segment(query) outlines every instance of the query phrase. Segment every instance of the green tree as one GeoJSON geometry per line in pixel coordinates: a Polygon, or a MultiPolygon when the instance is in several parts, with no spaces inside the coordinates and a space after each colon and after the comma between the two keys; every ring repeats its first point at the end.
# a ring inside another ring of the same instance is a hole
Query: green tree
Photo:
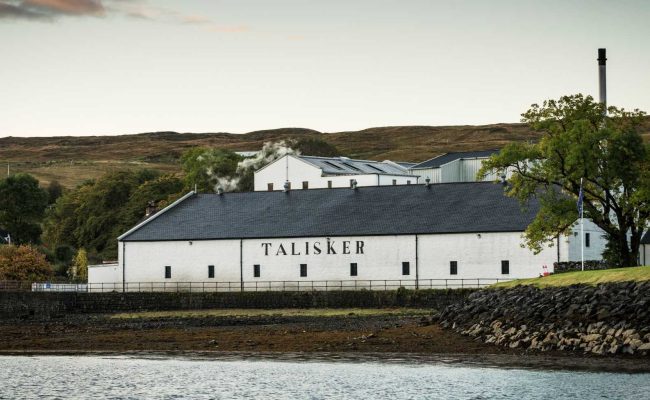
{"type": "Polygon", "coordinates": [[[45,256],[34,247],[29,245],[22,245],[18,246],[12,245],[4,245],[0,247],[0,280],[38,281],[47,279],[52,276],[52,267],[46,260],[45,256]]]}
{"type": "Polygon", "coordinates": [[[40,223],[43,218],[48,199],[48,195],[46,191],[39,187],[39,183],[37,179],[27,174],[16,174],[0,180],[0,226],[6,230],[11,234],[12,242],[16,244],[31,243],[39,243],[41,231],[40,223]]]}
{"type": "Polygon", "coordinates": [[[80,248],[74,258],[73,263],[71,267],[71,277],[82,282],[87,282],[88,276],[88,259],[86,249],[80,248]]]}
{"type": "Polygon", "coordinates": [[[540,201],[540,211],[525,233],[527,246],[537,251],[561,234],[566,234],[579,217],[576,205],[582,178],[584,197],[584,217],[590,219],[605,232],[610,241],[608,257],[617,261],[620,266],[637,266],[640,240],[650,216],[650,147],[643,142],[639,132],[645,113],[637,110],[631,112],[609,106],[606,117],[604,105],[594,101],[593,97],[578,94],[544,102],[542,106],[534,104],[522,116],[522,121],[544,134],[538,144],[511,143],[487,161],[479,173],[483,178],[491,171],[498,170],[501,174],[507,169],[514,171],[506,193],[524,202],[535,197],[540,201]]]}
{"type": "MultiPolygon", "coordinates": [[[[181,163],[184,174],[185,190],[194,190],[195,184],[199,192],[214,192],[217,185],[226,185],[235,178],[238,164],[243,158],[230,150],[213,148],[193,148],[186,151],[181,158],[181,163]]],[[[236,187],[236,183],[232,183],[231,186],[236,187]]]]}
{"type": "Polygon", "coordinates": [[[48,205],[54,204],[59,197],[63,194],[64,189],[63,187],[58,181],[54,180],[55,181],[50,182],[46,190],[47,190],[48,196],[48,205]]]}
{"type": "Polygon", "coordinates": [[[150,201],[157,203],[172,201],[181,195],[183,184],[178,177],[171,175],[160,176],[156,173],[120,171],[106,174],[96,181],[86,182],[75,189],[68,191],[58,199],[54,206],[50,209],[44,222],[44,240],[50,247],[55,249],[61,246],[67,246],[86,249],[88,258],[94,261],[117,258],[117,237],[144,218],[145,209],[150,201]]]}

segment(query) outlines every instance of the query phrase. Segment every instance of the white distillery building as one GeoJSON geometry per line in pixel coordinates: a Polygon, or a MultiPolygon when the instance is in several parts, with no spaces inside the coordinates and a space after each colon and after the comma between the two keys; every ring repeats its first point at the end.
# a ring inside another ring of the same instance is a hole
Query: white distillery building
{"type": "Polygon", "coordinates": [[[488,279],[506,279],[538,277],[546,265],[551,273],[554,261],[569,261],[576,238],[570,235],[559,241],[559,245],[536,254],[521,246],[522,234],[538,210],[537,202],[532,202],[523,210],[515,199],[504,196],[502,184],[478,182],[429,185],[387,186],[334,189],[210,194],[196,194],[191,192],[119,237],[119,264],[90,271],[89,278],[90,290],[105,290],[114,286],[116,290],[161,290],[192,285],[213,290],[293,289],[297,287],[362,288],[452,286],[468,285],[467,279],[488,279]]]}
{"type": "Polygon", "coordinates": [[[254,191],[285,191],[285,184],[291,189],[306,189],[351,187],[353,181],[359,186],[406,185],[418,183],[418,177],[410,174],[407,168],[397,163],[386,161],[381,162],[375,161],[350,159],[345,157],[323,157],[292,155],[285,155],[255,172],[254,177],[254,191]]]}
{"type": "MultiPolygon", "coordinates": [[[[431,183],[470,182],[477,181],[476,176],[483,164],[490,156],[499,152],[499,150],[486,150],[479,151],[448,153],[438,156],[410,167],[409,169],[410,173],[419,177],[421,182],[425,182],[428,178],[431,183]]],[[[483,181],[495,181],[501,178],[494,173],[485,177],[483,181]]],[[[512,173],[508,172],[505,177],[509,177],[512,173]]]]}

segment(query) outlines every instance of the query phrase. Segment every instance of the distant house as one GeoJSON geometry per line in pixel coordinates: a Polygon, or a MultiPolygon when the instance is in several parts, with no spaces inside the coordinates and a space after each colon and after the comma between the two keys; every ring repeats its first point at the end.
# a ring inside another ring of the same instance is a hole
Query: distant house
{"type": "MultiPolygon", "coordinates": [[[[491,155],[498,153],[498,149],[491,150],[464,152],[446,153],[410,167],[409,170],[413,175],[420,177],[420,181],[425,181],[427,178],[432,183],[469,182],[477,181],[476,175],[482,166],[484,161],[488,159],[491,155]]],[[[485,181],[493,181],[500,178],[494,174],[490,174],[483,179],[485,181]]]]}
{"type": "Polygon", "coordinates": [[[649,265],[650,263],[650,230],[645,233],[641,240],[640,259],[640,261],[639,259],[641,265],[649,265]]]}
{"type": "Polygon", "coordinates": [[[288,189],[340,188],[355,185],[359,187],[370,186],[403,185],[416,184],[419,178],[411,174],[407,167],[391,161],[375,161],[351,159],[346,157],[322,157],[295,155],[285,155],[255,172],[254,179],[254,191],[280,191],[288,189]]]}

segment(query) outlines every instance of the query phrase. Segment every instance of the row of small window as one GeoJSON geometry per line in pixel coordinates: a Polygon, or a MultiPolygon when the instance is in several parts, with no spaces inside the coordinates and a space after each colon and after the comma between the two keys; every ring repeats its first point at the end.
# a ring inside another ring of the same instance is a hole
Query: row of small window
{"type": "MultiPolygon", "coordinates": [[[[302,189],[308,189],[309,187],[309,182],[307,181],[303,181],[302,184],[302,189]]],[[[272,183],[268,183],[267,186],[267,190],[269,191],[273,191],[274,189],[274,184],[272,183]]],[[[333,184],[331,180],[328,180],[328,188],[333,188],[333,184]]],[[[354,186],[355,179],[350,179],[350,187],[354,186]]],[[[287,188],[289,190],[291,190],[291,182],[286,182],[287,188]]],[[[397,181],[398,180],[394,179],[392,181],[392,185],[397,185],[397,181]]],[[[411,180],[407,180],[405,184],[410,185],[411,184],[411,180]]]]}
{"type": "MultiPolygon", "coordinates": [[[[504,276],[509,274],[509,260],[501,260],[501,272],[504,276]]],[[[458,261],[450,261],[450,275],[458,275],[458,261]]],[[[402,262],[402,275],[410,275],[410,262],[402,262]]],[[[357,263],[350,263],[350,276],[358,276],[358,267],[357,263]]],[[[253,266],[253,275],[255,278],[259,278],[261,274],[261,267],[258,263],[253,266]]],[[[300,277],[307,277],[307,264],[300,264],[300,277]]],[[[208,265],[208,278],[215,278],[215,269],[214,265],[208,265]]],[[[171,279],[171,266],[165,266],[165,279],[171,279]]]]}

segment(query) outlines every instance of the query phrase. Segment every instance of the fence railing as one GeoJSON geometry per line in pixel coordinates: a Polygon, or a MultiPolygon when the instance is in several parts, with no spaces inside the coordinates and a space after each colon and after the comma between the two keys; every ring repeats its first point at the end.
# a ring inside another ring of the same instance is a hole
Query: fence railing
{"type": "Polygon", "coordinates": [[[332,280],[310,281],[258,281],[206,282],[127,282],[78,284],[74,283],[55,283],[41,282],[37,283],[14,281],[0,281],[0,291],[28,291],[51,292],[127,292],[228,292],[251,291],[285,291],[289,292],[304,291],[377,290],[385,291],[395,290],[401,287],[408,289],[441,289],[482,288],[500,282],[508,281],[511,279],[492,278],[459,279],[429,279],[409,280],[332,280]]]}

